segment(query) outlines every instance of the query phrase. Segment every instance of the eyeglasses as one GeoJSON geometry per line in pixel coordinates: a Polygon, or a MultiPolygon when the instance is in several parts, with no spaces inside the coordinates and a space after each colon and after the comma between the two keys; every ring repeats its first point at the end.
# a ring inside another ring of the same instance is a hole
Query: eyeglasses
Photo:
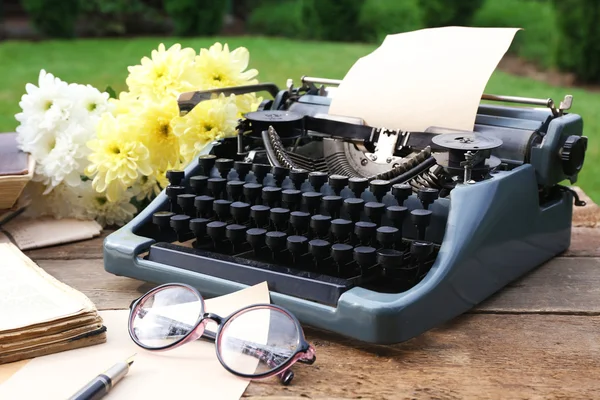
{"type": "Polygon", "coordinates": [[[204,299],[196,289],[184,284],[172,283],[158,286],[131,303],[128,327],[130,337],[138,346],[151,351],[161,351],[170,350],[201,338],[215,341],[217,358],[227,371],[241,377],[251,379],[262,379],[277,376],[285,386],[292,381],[294,375],[290,368],[296,361],[312,365],[316,359],[314,347],[306,341],[300,323],[292,314],[283,308],[272,304],[255,304],[236,311],[224,318],[218,315],[206,312],[204,299]],[[216,333],[204,329],[209,321],[214,321],[218,326],[216,333]]]}

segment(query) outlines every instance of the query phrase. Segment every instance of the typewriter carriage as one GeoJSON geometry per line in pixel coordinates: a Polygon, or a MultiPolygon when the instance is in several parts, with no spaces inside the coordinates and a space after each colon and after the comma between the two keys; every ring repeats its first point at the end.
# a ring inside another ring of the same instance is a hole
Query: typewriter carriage
{"type": "MultiPolygon", "coordinates": [[[[575,193],[558,184],[566,179],[574,183],[582,166],[587,140],[582,134],[583,124],[580,116],[566,113],[572,99],[567,96],[557,109],[552,101],[484,95],[484,100],[509,101],[543,106],[543,108],[525,108],[480,104],[475,127],[477,134],[503,144],[493,148],[484,160],[497,159],[501,163],[471,180],[462,173],[449,174],[428,149],[408,153],[402,146],[390,156],[390,143],[397,147],[400,135],[392,142],[383,129],[378,133],[384,145],[328,136],[326,132],[314,132],[303,135],[301,126],[292,126],[288,132],[269,136],[269,129],[253,134],[241,134],[236,138],[222,140],[203,152],[221,157],[260,163],[281,164],[289,161],[306,169],[371,178],[399,178],[410,183],[414,192],[407,200],[408,208],[421,206],[416,194],[418,186],[438,187],[440,196],[431,206],[440,223],[433,222],[427,238],[439,246],[435,260],[423,278],[408,290],[395,293],[382,292],[358,286],[351,288],[329,303],[315,302],[302,296],[303,287],[296,287],[293,295],[281,293],[275,283],[270,283],[272,302],[286,307],[304,323],[364,341],[378,343],[397,343],[414,337],[465,312],[505,286],[569,247],[573,197],[577,205],[582,205],[575,193]],[[425,160],[436,160],[423,168],[425,160]],[[262,147],[274,146],[269,153],[262,147]]],[[[244,288],[253,282],[225,278],[148,260],[144,256],[157,241],[149,232],[153,212],[168,209],[169,199],[164,190],[150,205],[125,226],[107,237],[104,243],[104,260],[106,271],[159,284],[176,281],[192,284],[206,296],[221,295],[244,288]]],[[[295,89],[289,80],[287,90],[275,90],[273,85],[246,88],[256,90],[268,89],[275,99],[263,102],[259,110],[281,111],[285,114],[324,118],[335,89],[314,84],[335,85],[338,81],[303,77],[303,86],[295,89]]],[[[189,178],[198,173],[200,166],[197,160],[185,168],[184,185],[189,185],[189,178]]],[[[409,237],[416,237],[417,231],[409,225],[402,231],[409,237]]],[[[227,268],[228,263],[217,260],[213,268],[227,268]]],[[[450,133],[442,128],[430,128],[429,133],[450,133]]],[[[336,117],[343,122],[356,123],[356,119],[336,117]]],[[[188,95],[184,108],[194,106],[188,95]]],[[[240,133],[250,128],[241,121],[240,133]]],[[[239,94],[244,88],[234,88],[239,94]]]]}

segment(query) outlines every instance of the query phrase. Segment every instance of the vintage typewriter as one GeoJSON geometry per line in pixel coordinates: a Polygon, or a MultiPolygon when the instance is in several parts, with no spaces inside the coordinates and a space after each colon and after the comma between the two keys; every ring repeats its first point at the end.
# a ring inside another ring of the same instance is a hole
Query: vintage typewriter
{"type": "Polygon", "coordinates": [[[214,142],[184,171],[167,171],[170,185],[130,223],[108,236],[103,246],[106,271],[155,283],[184,282],[195,286],[206,296],[223,295],[267,280],[273,302],[290,309],[303,323],[371,343],[395,343],[408,340],[468,310],[510,283],[570,247],[572,206],[585,204],[562,181],[575,182],[583,164],[587,144],[581,116],[567,113],[572,99],[568,95],[557,107],[552,100],[483,95],[473,132],[458,132],[434,126],[423,132],[405,132],[367,126],[355,118],[328,115],[327,110],[339,81],[304,77],[297,87],[289,80],[286,89],[264,84],[182,94],[179,101],[182,114],[217,92],[226,94],[264,91],[271,94],[255,112],[248,113],[240,122],[237,137],[214,142]]]}

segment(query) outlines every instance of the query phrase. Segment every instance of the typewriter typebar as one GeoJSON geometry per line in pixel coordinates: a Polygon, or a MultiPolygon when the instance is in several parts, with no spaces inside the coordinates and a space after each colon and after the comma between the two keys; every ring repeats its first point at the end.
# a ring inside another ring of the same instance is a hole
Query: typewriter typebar
{"type": "MultiPolygon", "coordinates": [[[[167,171],[169,185],[128,224],[109,235],[103,244],[106,271],[159,284],[176,281],[191,284],[207,296],[223,295],[266,280],[273,302],[289,309],[306,324],[372,343],[396,343],[408,340],[467,311],[496,292],[570,247],[572,205],[583,205],[574,192],[560,183],[567,180],[574,184],[583,165],[587,144],[580,115],[567,113],[571,100],[568,95],[557,108],[552,100],[485,95],[483,99],[501,103],[480,104],[473,132],[462,132],[434,126],[422,132],[409,132],[381,127],[371,127],[352,117],[327,114],[338,81],[303,77],[301,85],[280,90],[270,84],[216,90],[228,94],[263,90],[273,96],[239,121],[238,136],[212,143],[184,171],[167,171]]],[[[181,94],[180,107],[183,114],[216,91],[181,94]]]]}

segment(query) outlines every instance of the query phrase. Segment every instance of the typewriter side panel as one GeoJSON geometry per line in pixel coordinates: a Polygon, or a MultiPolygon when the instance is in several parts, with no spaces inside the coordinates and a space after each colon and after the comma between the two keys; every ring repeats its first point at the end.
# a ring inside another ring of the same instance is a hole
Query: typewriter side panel
{"type": "MultiPolygon", "coordinates": [[[[508,284],[570,247],[572,200],[571,193],[561,192],[552,200],[545,204],[539,205],[535,172],[531,165],[525,165],[510,172],[496,174],[494,179],[469,186],[457,187],[453,193],[445,239],[435,264],[425,279],[410,290],[398,296],[377,294],[358,288],[345,293],[340,299],[337,312],[337,321],[329,321],[330,325],[341,324],[344,331],[360,335],[362,340],[380,343],[394,343],[408,340],[469,310],[508,284]]],[[[326,324],[319,319],[318,324],[326,324]]]]}

